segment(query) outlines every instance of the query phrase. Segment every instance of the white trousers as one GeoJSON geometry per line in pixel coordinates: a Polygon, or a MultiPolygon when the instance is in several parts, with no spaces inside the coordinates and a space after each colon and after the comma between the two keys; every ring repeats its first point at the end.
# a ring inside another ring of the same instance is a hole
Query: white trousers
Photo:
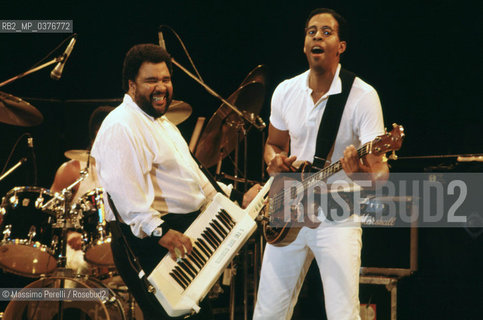
{"type": "Polygon", "coordinates": [[[317,229],[302,228],[295,241],[284,247],[277,247],[267,244],[265,249],[257,298],[253,320],[273,320],[290,319],[305,276],[314,256],[319,268],[323,286],[327,316],[329,320],[360,319],[359,310],[359,282],[361,242],[362,230],[359,223],[349,222],[336,224],[323,223],[317,229]]]}

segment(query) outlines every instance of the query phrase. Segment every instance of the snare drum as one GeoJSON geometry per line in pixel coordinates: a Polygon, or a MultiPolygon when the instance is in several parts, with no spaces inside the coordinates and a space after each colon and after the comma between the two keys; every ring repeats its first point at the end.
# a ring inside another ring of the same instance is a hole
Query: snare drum
{"type": "Polygon", "coordinates": [[[37,277],[43,274],[49,273],[55,270],[57,266],[58,245],[60,240],[60,235],[59,230],[52,227],[56,222],[56,216],[51,212],[42,209],[42,206],[53,197],[49,190],[38,187],[15,187],[6,194],[2,201],[1,212],[3,216],[3,220],[0,226],[0,266],[10,272],[24,276],[31,277],[37,277]]]}
{"type": "Polygon", "coordinates": [[[75,276],[71,277],[63,276],[57,276],[38,280],[26,286],[24,290],[28,291],[29,288],[41,288],[46,291],[49,288],[75,288],[92,289],[94,294],[97,291],[100,297],[82,301],[80,300],[71,300],[64,298],[61,305],[59,301],[49,301],[45,300],[35,301],[12,300],[8,305],[3,316],[3,320],[29,319],[44,320],[59,319],[59,308],[62,307],[63,315],[63,319],[76,319],[121,320],[125,319],[124,307],[121,301],[115,293],[101,282],[95,279],[85,276],[75,276]],[[95,289],[105,289],[103,291],[95,289]]]}
{"type": "Polygon", "coordinates": [[[111,241],[111,235],[108,223],[105,219],[105,212],[103,194],[103,188],[96,188],[83,195],[72,207],[71,215],[73,220],[78,220],[81,226],[83,235],[83,250],[85,254],[84,259],[89,263],[100,266],[114,266],[114,262],[110,245],[111,241]]]}

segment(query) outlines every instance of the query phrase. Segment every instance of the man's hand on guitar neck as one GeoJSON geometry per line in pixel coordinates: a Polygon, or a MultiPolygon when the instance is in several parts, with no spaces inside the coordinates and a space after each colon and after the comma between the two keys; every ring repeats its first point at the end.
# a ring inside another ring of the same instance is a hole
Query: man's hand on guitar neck
{"type": "Polygon", "coordinates": [[[162,236],[158,242],[162,246],[168,249],[172,259],[176,261],[179,258],[184,258],[186,254],[190,254],[192,250],[192,246],[191,239],[183,234],[175,230],[170,229],[167,233],[162,236]]]}
{"type": "Polygon", "coordinates": [[[355,173],[365,172],[369,172],[370,168],[362,163],[362,159],[359,158],[356,148],[352,145],[349,146],[344,149],[344,156],[340,160],[342,167],[346,174],[350,177],[355,173]]]}
{"type": "Polygon", "coordinates": [[[363,175],[357,175],[358,179],[369,180],[373,182],[380,180],[382,181],[387,180],[388,175],[389,171],[387,164],[383,159],[382,155],[380,156],[372,154],[368,154],[362,158],[359,158],[356,148],[352,145],[349,146],[344,149],[344,157],[340,159],[341,164],[343,169],[349,178],[353,178],[355,174],[366,173],[363,175]]]}
{"type": "Polygon", "coordinates": [[[296,168],[292,165],[296,159],[296,156],[294,156],[288,157],[286,153],[285,152],[281,152],[276,154],[275,155],[270,161],[268,164],[267,168],[267,172],[272,176],[278,173],[283,172],[295,172],[296,168]]]}

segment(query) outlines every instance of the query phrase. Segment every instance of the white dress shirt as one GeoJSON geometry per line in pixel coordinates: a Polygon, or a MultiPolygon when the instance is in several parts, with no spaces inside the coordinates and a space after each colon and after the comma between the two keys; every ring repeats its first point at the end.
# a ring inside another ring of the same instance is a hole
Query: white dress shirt
{"type": "MultiPolygon", "coordinates": [[[[191,155],[187,144],[177,128],[164,116],[155,119],[147,114],[126,94],[121,105],[111,112],[104,120],[96,138],[92,151],[92,155],[95,159],[99,178],[101,185],[111,196],[124,223],[130,225],[133,234],[140,238],[150,235],[156,227],[163,223],[162,216],[168,213],[176,213],[181,214],[196,211],[209,199],[215,195],[216,191],[198,167],[191,155]]],[[[116,220],[106,202],[107,220],[111,221],[116,220]]],[[[231,193],[231,187],[222,185],[227,193],[231,193]]]]}

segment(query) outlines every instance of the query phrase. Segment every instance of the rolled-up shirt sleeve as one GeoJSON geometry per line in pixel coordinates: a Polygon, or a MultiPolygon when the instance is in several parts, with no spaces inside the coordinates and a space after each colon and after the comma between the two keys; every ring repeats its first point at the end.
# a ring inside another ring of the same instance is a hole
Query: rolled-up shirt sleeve
{"type": "Polygon", "coordinates": [[[153,154],[143,148],[142,137],[133,133],[130,127],[119,123],[115,123],[101,128],[96,138],[92,151],[92,155],[95,159],[98,174],[101,185],[107,193],[109,193],[123,222],[131,227],[133,234],[140,238],[150,235],[155,228],[163,223],[160,212],[152,208],[154,197],[154,191],[152,178],[149,173],[151,169],[153,154]]]}

